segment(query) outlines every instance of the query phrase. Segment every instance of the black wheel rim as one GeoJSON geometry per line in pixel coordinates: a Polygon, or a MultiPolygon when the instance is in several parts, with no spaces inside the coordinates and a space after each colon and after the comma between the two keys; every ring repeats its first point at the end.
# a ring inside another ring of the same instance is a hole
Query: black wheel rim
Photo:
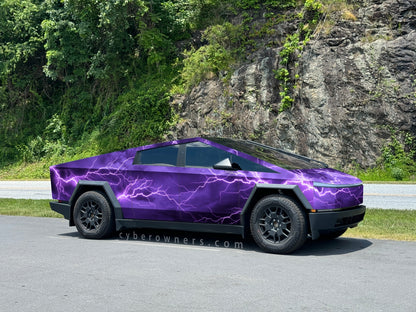
{"type": "Polygon", "coordinates": [[[291,220],[287,212],[283,209],[279,207],[269,207],[264,209],[259,219],[259,225],[261,233],[263,238],[268,241],[274,243],[280,243],[285,240],[290,236],[291,230],[291,220]]]}
{"type": "Polygon", "coordinates": [[[94,231],[98,229],[101,224],[103,219],[102,210],[102,209],[98,203],[92,200],[87,200],[82,203],[80,210],[79,217],[79,218],[82,225],[86,230],[90,231],[94,231]]]}

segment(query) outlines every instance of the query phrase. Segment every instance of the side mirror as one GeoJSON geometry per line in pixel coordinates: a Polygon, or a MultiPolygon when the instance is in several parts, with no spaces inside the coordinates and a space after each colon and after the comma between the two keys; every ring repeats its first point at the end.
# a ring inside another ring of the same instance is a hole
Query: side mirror
{"type": "Polygon", "coordinates": [[[213,166],[214,169],[227,170],[241,170],[240,166],[239,165],[235,163],[231,163],[230,159],[228,158],[225,159],[219,162],[213,166]]]}

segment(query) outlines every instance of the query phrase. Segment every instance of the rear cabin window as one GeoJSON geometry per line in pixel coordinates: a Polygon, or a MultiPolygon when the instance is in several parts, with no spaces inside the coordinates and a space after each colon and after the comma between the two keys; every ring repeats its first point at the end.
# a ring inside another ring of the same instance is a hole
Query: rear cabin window
{"type": "Polygon", "coordinates": [[[133,164],[151,165],[168,166],[177,166],[177,158],[179,147],[177,144],[172,146],[168,146],[150,149],[137,152],[134,159],[133,164]]]}

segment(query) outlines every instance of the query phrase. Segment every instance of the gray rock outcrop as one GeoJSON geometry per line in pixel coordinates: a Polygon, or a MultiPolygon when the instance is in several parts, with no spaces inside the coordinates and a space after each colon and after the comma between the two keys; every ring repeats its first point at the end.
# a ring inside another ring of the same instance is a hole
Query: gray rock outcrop
{"type": "MultiPolygon", "coordinates": [[[[374,165],[391,134],[391,129],[416,136],[416,1],[373,0],[369,1],[354,1],[355,8],[348,19],[339,15],[323,17],[333,21],[328,24],[323,18],[315,34],[305,47],[294,69],[299,76],[293,94],[294,102],[290,108],[279,113],[280,101],[279,84],[274,71],[279,68],[281,45],[264,45],[248,57],[247,61],[236,66],[229,80],[220,77],[204,81],[192,89],[189,94],[173,99],[181,120],[172,133],[172,137],[188,137],[203,135],[233,137],[251,139],[282,148],[327,162],[332,166],[347,168],[355,163],[365,167],[374,165]]],[[[285,33],[270,39],[282,43],[285,33]]],[[[285,29],[291,29],[289,23],[285,29]]]]}

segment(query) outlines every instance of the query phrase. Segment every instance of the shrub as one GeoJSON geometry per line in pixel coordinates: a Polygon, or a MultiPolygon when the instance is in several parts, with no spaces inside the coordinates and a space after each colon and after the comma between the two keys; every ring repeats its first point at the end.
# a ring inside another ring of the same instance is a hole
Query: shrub
{"type": "Polygon", "coordinates": [[[392,176],[395,180],[400,181],[404,179],[405,175],[404,169],[400,168],[394,167],[396,168],[392,168],[391,173],[392,176]]]}
{"type": "Polygon", "coordinates": [[[184,82],[185,88],[187,91],[192,87],[196,85],[203,80],[217,74],[221,71],[228,70],[235,60],[238,55],[239,49],[239,40],[241,33],[241,28],[228,22],[221,25],[212,26],[207,28],[202,37],[202,40],[205,40],[209,43],[197,49],[193,48],[191,50],[183,52],[185,57],[183,64],[184,66],[181,75],[184,82]]]}

